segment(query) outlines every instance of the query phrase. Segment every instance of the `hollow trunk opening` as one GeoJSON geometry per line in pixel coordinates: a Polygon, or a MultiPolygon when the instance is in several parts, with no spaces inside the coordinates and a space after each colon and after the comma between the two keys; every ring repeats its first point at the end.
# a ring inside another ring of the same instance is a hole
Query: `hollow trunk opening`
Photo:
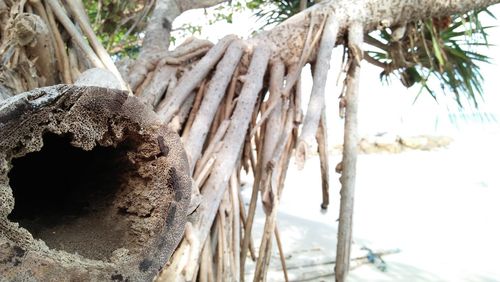
{"type": "Polygon", "coordinates": [[[50,248],[78,254],[90,259],[107,260],[115,249],[125,247],[124,235],[128,227],[126,219],[112,204],[120,188],[123,184],[123,173],[132,169],[125,155],[126,151],[121,148],[105,147],[97,146],[89,152],[72,146],[69,138],[47,133],[44,137],[44,145],[40,152],[33,152],[12,161],[13,166],[9,174],[10,183],[15,200],[14,211],[7,217],[12,221],[17,222],[31,233],[34,238],[43,240],[50,248]]]}

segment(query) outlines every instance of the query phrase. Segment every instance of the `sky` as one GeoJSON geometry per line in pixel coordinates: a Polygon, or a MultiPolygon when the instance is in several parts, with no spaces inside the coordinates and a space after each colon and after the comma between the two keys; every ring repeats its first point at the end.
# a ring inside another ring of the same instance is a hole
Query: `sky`
{"type": "MultiPolygon", "coordinates": [[[[396,78],[390,84],[382,83],[379,78],[380,69],[365,62],[362,65],[361,76],[359,114],[359,127],[360,135],[364,136],[385,133],[399,135],[437,134],[451,134],[464,127],[461,123],[453,123],[449,116],[461,116],[460,111],[453,100],[442,95],[438,97],[438,103],[424,91],[415,102],[415,98],[419,90],[419,86],[415,86],[409,89],[405,88],[396,78]]],[[[208,39],[214,42],[228,34],[235,34],[243,38],[248,38],[256,26],[261,26],[249,10],[234,15],[232,24],[221,22],[207,26],[211,14],[215,11],[211,9],[205,10],[201,9],[189,11],[180,16],[174,23],[173,28],[178,28],[187,23],[202,25],[201,35],[196,33],[196,37],[208,39]]],[[[492,117],[500,122],[500,95],[498,95],[498,77],[500,57],[500,27],[495,27],[489,30],[489,40],[494,46],[484,52],[492,58],[492,64],[483,64],[481,68],[484,79],[484,101],[480,102],[479,110],[471,109],[461,110],[469,117],[478,112],[484,117],[492,117]]],[[[333,54],[326,91],[329,132],[335,143],[340,143],[340,139],[343,121],[338,118],[338,97],[340,93],[341,82],[337,86],[337,79],[341,62],[341,49],[337,47],[333,54]]],[[[305,68],[303,72],[303,83],[304,93],[309,93],[312,86],[309,69],[305,68]]],[[[499,21],[486,16],[483,21],[484,25],[499,26],[499,21]]],[[[491,7],[491,11],[500,17],[500,5],[491,7]]],[[[177,34],[178,39],[176,44],[182,43],[182,38],[177,34]]],[[[307,107],[307,99],[303,105],[304,113],[307,107]]]]}

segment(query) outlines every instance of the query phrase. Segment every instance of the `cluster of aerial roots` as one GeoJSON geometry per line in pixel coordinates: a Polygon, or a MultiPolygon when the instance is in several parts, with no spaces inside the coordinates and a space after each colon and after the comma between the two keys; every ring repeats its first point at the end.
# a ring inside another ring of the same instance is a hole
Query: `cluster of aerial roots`
{"type": "MultiPolygon", "coordinates": [[[[325,110],[325,86],[330,59],[339,31],[339,22],[332,16],[310,13],[306,31],[295,58],[292,62],[280,56],[281,52],[263,36],[244,41],[234,36],[226,36],[213,46],[207,41],[190,39],[171,52],[153,55],[141,64],[131,65],[129,79],[130,85],[135,94],[146,103],[152,106],[167,124],[181,135],[188,157],[192,176],[195,184],[190,218],[184,238],[169,264],[159,276],[159,281],[169,281],[174,278],[190,281],[243,280],[247,258],[255,261],[254,281],[265,280],[274,239],[276,240],[286,280],[288,280],[285,262],[277,221],[277,212],[290,159],[294,156],[299,165],[303,164],[312,146],[316,141],[321,161],[323,208],[327,208],[329,195],[328,157],[325,110]],[[313,70],[313,84],[307,112],[303,114],[301,108],[302,98],[300,73],[306,63],[311,63],[313,70]],[[252,238],[252,230],[259,193],[266,216],[264,231],[257,251],[252,238]],[[254,178],[252,194],[248,208],[244,205],[240,189],[240,173],[243,169],[253,174],[254,178]]],[[[350,231],[353,190],[346,187],[354,185],[354,170],[356,158],[356,97],[363,30],[360,24],[353,24],[348,30],[349,58],[346,64],[346,81],[341,103],[346,109],[346,143],[342,165],[343,200],[339,229],[339,254],[344,263],[336,272],[346,273],[349,261],[350,231]]]]}

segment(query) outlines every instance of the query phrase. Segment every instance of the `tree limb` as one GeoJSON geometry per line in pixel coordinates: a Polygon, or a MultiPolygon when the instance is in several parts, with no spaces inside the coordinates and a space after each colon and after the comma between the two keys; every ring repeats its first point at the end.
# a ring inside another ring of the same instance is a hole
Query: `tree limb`
{"type": "Polygon", "coordinates": [[[228,2],[228,0],[180,0],[176,0],[182,12],[193,9],[204,8],[206,8],[214,6],[224,2],[228,2]]]}

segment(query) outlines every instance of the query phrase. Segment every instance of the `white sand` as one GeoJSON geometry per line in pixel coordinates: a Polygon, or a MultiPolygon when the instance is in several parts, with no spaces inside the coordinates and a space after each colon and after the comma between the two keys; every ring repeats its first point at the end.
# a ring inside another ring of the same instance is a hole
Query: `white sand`
{"type": "MultiPolygon", "coordinates": [[[[351,270],[348,281],[500,281],[500,129],[491,126],[488,130],[466,131],[470,134],[458,136],[449,148],[430,152],[414,151],[397,154],[359,155],[354,221],[354,236],[353,257],[367,254],[359,248],[366,246],[374,250],[400,249],[400,253],[384,256],[388,271],[382,272],[370,263],[351,270]]],[[[317,157],[309,159],[304,170],[300,172],[291,164],[279,214],[279,225],[292,280],[331,274],[313,281],[333,281],[333,264],[323,264],[312,267],[294,268],[299,265],[315,264],[333,261],[335,256],[339,194],[338,174],[333,171],[341,156],[332,155],[331,160],[331,204],[327,213],[320,213],[321,193],[319,162],[317,157]]],[[[283,281],[278,255],[275,250],[267,281],[283,281]]],[[[264,218],[260,210],[256,220],[257,230],[254,234],[255,244],[259,244],[264,218]]],[[[243,192],[248,200],[251,192],[247,187],[243,192]]],[[[251,272],[254,266],[249,266],[247,272],[251,272]]]]}

